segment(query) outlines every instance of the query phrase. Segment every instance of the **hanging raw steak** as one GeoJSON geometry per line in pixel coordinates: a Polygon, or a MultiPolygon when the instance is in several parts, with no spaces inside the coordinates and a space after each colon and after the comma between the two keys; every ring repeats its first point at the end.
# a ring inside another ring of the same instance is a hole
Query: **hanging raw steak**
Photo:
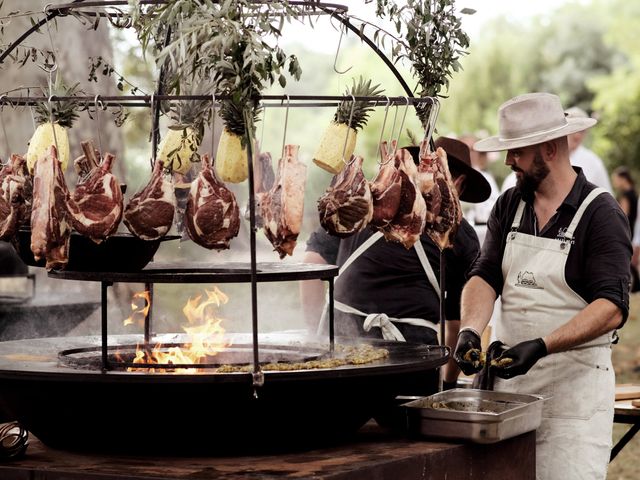
{"type": "Polygon", "coordinates": [[[418,170],[418,185],[427,205],[427,222],[425,226],[425,231],[438,246],[441,250],[452,246],[452,242],[462,218],[462,211],[456,189],[449,170],[446,152],[441,148],[437,148],[435,153],[429,152],[427,146],[423,144],[420,149],[422,153],[418,170]]]}
{"type": "Polygon", "coordinates": [[[70,221],[74,229],[80,234],[90,238],[98,244],[111,235],[116,232],[123,214],[123,197],[118,180],[111,172],[115,157],[108,152],[100,164],[99,155],[91,142],[81,142],[84,155],[75,160],[74,165],[78,174],[78,182],[69,204],[70,221]]]}
{"type": "MultiPolygon", "coordinates": [[[[396,164],[394,157],[389,155],[386,142],[382,142],[380,146],[383,162],[376,177],[370,184],[373,206],[373,213],[370,225],[377,229],[382,229],[388,225],[393,219],[397,213],[401,197],[402,178],[396,164]]],[[[392,141],[392,149],[395,150],[396,141],[392,141]]],[[[396,156],[402,155],[400,152],[396,152],[396,156]]]]}
{"type": "Polygon", "coordinates": [[[144,188],[133,196],[124,211],[124,223],[133,234],[144,240],[157,240],[166,235],[172,225],[176,207],[176,198],[171,176],[163,174],[163,164],[162,160],[156,160],[150,181],[144,188]]]}
{"type": "Polygon", "coordinates": [[[277,174],[274,186],[262,196],[261,209],[264,222],[264,233],[282,258],[293,253],[303,220],[303,212],[304,194],[306,179],[306,166],[297,160],[299,145],[286,145],[283,158],[279,161],[277,174]]]}
{"type": "Polygon", "coordinates": [[[46,258],[46,269],[63,269],[68,262],[69,239],[71,230],[69,222],[67,205],[70,199],[70,195],[65,180],[55,146],[51,145],[46,154],[38,158],[34,167],[33,188],[33,201],[31,217],[31,249],[36,261],[46,258]]]}
{"type": "MultiPolygon", "coordinates": [[[[261,200],[265,192],[269,191],[273,187],[275,180],[275,176],[272,164],[272,158],[269,152],[265,152],[254,156],[253,168],[254,174],[254,196],[256,205],[255,210],[255,222],[257,229],[264,226],[261,210],[261,200]]],[[[245,210],[244,217],[248,222],[250,219],[249,202],[247,199],[247,204],[245,210]]]]}
{"type": "Polygon", "coordinates": [[[216,175],[210,156],[206,154],[201,159],[202,169],[197,178],[192,182],[185,214],[185,220],[186,230],[190,238],[197,244],[209,249],[219,250],[228,249],[230,240],[238,235],[240,223],[239,209],[234,195],[216,175]]]}
{"type": "Polygon", "coordinates": [[[320,223],[329,234],[341,237],[346,237],[364,229],[372,218],[373,212],[373,202],[369,183],[366,179],[362,170],[363,158],[358,156],[352,156],[350,161],[341,172],[334,176],[328,188],[318,201],[318,209],[320,217],[320,223]]]}
{"type": "Polygon", "coordinates": [[[32,186],[31,178],[27,171],[26,160],[20,155],[12,154],[11,161],[0,170],[0,240],[8,241],[13,239],[20,225],[29,221],[30,212],[31,206],[32,186]]]}
{"type": "Polygon", "coordinates": [[[412,247],[415,242],[419,240],[425,226],[426,206],[425,202],[416,184],[417,180],[417,168],[409,151],[400,148],[397,153],[395,159],[401,178],[401,195],[399,207],[394,218],[383,230],[384,235],[387,240],[401,243],[408,249],[412,247]]]}

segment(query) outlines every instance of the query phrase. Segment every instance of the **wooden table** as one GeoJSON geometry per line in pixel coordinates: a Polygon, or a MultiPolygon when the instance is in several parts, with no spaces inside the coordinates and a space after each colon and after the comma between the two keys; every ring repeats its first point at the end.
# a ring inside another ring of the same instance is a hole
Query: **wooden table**
{"type": "Polygon", "coordinates": [[[488,445],[445,443],[423,440],[411,440],[384,430],[371,421],[357,433],[353,441],[343,445],[303,452],[273,456],[184,458],[117,456],[72,453],[49,448],[33,438],[24,458],[0,464],[0,479],[5,480],[236,480],[265,479],[364,480],[422,480],[426,478],[433,480],[476,478],[535,480],[535,431],[496,444],[488,445]]]}
{"type": "Polygon", "coordinates": [[[610,461],[612,461],[618,454],[636,434],[640,429],[640,408],[633,407],[630,400],[622,400],[615,403],[614,423],[628,424],[632,426],[613,447],[611,452],[610,461]]]}

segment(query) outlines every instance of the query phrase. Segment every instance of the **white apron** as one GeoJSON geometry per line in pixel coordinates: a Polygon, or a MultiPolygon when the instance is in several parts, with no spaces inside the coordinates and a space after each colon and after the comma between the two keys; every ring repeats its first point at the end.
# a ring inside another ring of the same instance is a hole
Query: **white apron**
{"type": "MultiPolygon", "coordinates": [[[[385,340],[406,341],[399,329],[393,324],[397,323],[403,323],[432,329],[438,334],[438,330],[436,324],[427,320],[419,318],[399,318],[389,317],[385,312],[375,313],[369,313],[363,312],[347,304],[334,300],[334,307],[341,312],[358,315],[364,318],[363,326],[364,330],[368,332],[373,328],[380,328],[382,335],[385,340]]],[[[417,255],[429,282],[436,292],[439,298],[440,294],[440,289],[434,272],[429,262],[421,242],[417,241],[414,245],[417,255]]],[[[369,248],[383,237],[382,232],[376,232],[358,247],[348,258],[340,269],[338,275],[333,282],[337,281],[341,274],[345,272],[353,262],[369,248]]],[[[324,334],[328,324],[328,302],[325,306],[318,329],[318,334],[324,334]]]]}
{"type": "MultiPolygon", "coordinates": [[[[495,390],[543,395],[551,398],[544,403],[542,424],[537,432],[536,478],[540,480],[605,479],[611,446],[615,387],[614,373],[611,362],[611,341],[614,333],[609,333],[567,352],[548,355],[536,363],[527,374],[507,380],[496,378],[495,390]]],[[[573,234],[584,212],[593,199],[606,190],[599,188],[590,192],[578,209],[562,240],[538,237],[517,232],[525,205],[521,200],[507,240],[502,266],[504,281],[502,297],[502,315],[496,325],[496,337],[511,347],[520,342],[545,336],[567,322],[588,304],[566,284],[565,266],[573,241],[573,234]]]]}

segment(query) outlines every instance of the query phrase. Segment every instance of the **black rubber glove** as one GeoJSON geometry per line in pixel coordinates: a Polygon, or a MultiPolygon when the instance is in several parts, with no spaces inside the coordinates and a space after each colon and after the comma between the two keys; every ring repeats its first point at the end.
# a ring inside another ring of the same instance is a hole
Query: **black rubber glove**
{"type": "Polygon", "coordinates": [[[471,375],[478,372],[482,369],[482,363],[480,362],[481,344],[481,340],[479,335],[475,331],[466,329],[468,330],[461,330],[458,334],[458,338],[454,354],[454,359],[462,371],[467,375],[471,375]]]}
{"type": "Polygon", "coordinates": [[[538,360],[547,355],[547,348],[541,337],[533,340],[522,342],[505,351],[497,361],[499,362],[507,359],[511,359],[512,363],[493,366],[492,369],[495,375],[502,378],[507,379],[520,375],[526,374],[530,369],[538,360]]]}

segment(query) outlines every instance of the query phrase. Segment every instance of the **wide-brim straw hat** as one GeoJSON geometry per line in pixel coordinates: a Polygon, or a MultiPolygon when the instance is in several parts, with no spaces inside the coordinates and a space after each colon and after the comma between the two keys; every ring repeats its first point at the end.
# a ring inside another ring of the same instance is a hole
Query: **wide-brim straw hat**
{"type": "MultiPolygon", "coordinates": [[[[480,203],[488,199],[491,193],[491,186],[482,173],[472,167],[470,157],[470,151],[468,146],[463,142],[459,140],[447,137],[439,137],[434,143],[436,149],[440,146],[446,153],[450,169],[453,169],[466,176],[465,183],[465,187],[462,194],[459,198],[463,201],[471,203],[480,203]]],[[[419,164],[419,155],[420,147],[416,146],[403,147],[408,150],[412,155],[415,161],[419,164]]]]}
{"type": "Polygon", "coordinates": [[[525,147],[538,144],[574,133],[588,129],[597,123],[596,119],[567,116],[557,95],[539,92],[521,95],[509,100],[501,105],[498,112],[499,134],[476,142],[473,147],[476,151],[482,152],[501,151],[525,147]]]}

